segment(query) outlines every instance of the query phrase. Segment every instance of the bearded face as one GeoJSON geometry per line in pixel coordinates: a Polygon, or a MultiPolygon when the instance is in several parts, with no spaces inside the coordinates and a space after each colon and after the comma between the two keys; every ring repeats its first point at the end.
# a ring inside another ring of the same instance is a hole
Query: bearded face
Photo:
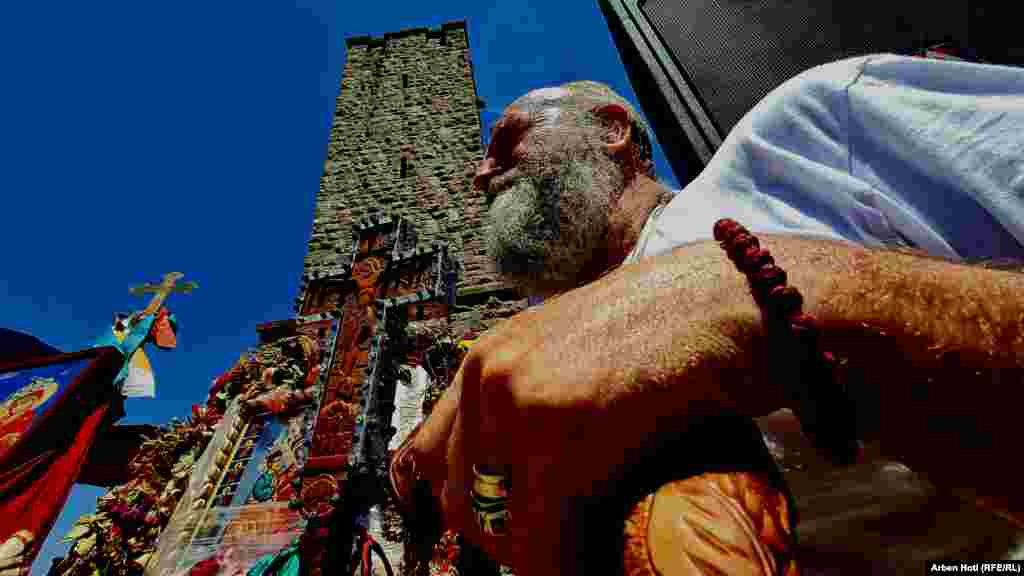
{"type": "Polygon", "coordinates": [[[531,293],[544,294],[571,289],[586,281],[587,274],[601,258],[608,234],[611,203],[623,190],[623,173],[619,164],[609,157],[603,146],[600,126],[582,126],[575,122],[568,126],[539,126],[527,131],[518,150],[522,151],[514,166],[488,182],[488,197],[493,198],[489,213],[488,251],[504,279],[531,293]]]}

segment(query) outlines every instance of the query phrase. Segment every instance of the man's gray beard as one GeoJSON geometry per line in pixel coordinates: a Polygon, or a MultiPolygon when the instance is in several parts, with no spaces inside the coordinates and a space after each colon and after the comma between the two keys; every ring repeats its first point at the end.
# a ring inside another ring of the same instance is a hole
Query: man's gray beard
{"type": "Polygon", "coordinates": [[[609,232],[611,198],[621,188],[623,178],[620,166],[605,155],[588,154],[566,159],[554,171],[546,170],[546,175],[528,173],[516,179],[515,183],[496,197],[489,211],[490,229],[487,239],[488,251],[503,278],[530,294],[548,294],[575,288],[585,282],[584,272],[594,268],[594,259],[600,257],[609,232]]]}

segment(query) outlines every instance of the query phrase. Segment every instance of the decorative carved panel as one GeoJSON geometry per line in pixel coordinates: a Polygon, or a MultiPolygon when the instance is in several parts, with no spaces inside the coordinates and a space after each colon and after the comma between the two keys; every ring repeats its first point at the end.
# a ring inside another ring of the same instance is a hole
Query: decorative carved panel
{"type": "MultiPolygon", "coordinates": [[[[405,335],[405,323],[420,316],[443,318],[453,300],[456,269],[444,243],[414,250],[415,233],[405,220],[380,217],[356,227],[349,277],[314,278],[307,284],[303,311],[316,310],[341,317],[327,374],[309,458],[302,474],[300,504],[304,516],[318,522],[341,510],[347,515],[363,514],[382,499],[388,441],[393,433],[390,427],[398,369],[421,343],[409,342],[405,335]]],[[[313,575],[319,571],[325,548],[315,546],[304,553],[313,575]]],[[[342,541],[353,534],[335,535],[342,541]]],[[[346,547],[340,541],[330,545],[346,547]]],[[[355,516],[347,520],[354,526],[355,516]]]]}

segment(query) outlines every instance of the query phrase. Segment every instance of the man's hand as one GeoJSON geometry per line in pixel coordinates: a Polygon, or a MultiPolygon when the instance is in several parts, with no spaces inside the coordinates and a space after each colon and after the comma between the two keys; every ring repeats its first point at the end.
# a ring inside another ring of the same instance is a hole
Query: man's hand
{"type": "Polygon", "coordinates": [[[493,558],[531,576],[573,573],[586,545],[580,538],[584,506],[597,506],[600,497],[610,495],[617,481],[668,437],[682,433],[691,419],[728,410],[751,415],[765,414],[779,407],[782,397],[756,375],[764,373],[757,353],[760,316],[742,277],[714,243],[689,248],[685,258],[661,258],[623,269],[580,289],[562,295],[506,321],[476,342],[452,383],[412,442],[418,465],[442,499],[447,522],[483,545],[493,558]],[[469,497],[474,466],[505,475],[510,488],[508,536],[484,537],[474,519],[469,497]]]}

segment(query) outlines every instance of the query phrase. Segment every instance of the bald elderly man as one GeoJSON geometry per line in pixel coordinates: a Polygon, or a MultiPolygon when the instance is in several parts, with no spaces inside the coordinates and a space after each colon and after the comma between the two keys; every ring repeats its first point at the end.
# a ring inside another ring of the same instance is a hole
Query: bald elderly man
{"type": "Polygon", "coordinates": [[[490,252],[503,276],[543,302],[490,331],[473,347],[451,386],[403,454],[436,489],[447,524],[481,545],[492,557],[529,576],[582,573],[582,559],[599,553],[586,539],[595,512],[668,441],[715,443],[715,438],[693,438],[694,423],[721,416],[758,417],[788,406],[786,383],[768,377],[796,359],[770,357],[759,310],[744,280],[710,236],[717,219],[734,218],[758,236],[804,297],[804,310],[819,320],[821,346],[842,359],[843,373],[860,416],[862,440],[877,441],[886,457],[904,462],[936,483],[969,488],[981,504],[1021,523],[1024,509],[1015,470],[989,471],[1016,449],[1024,362],[1024,275],[959,264],[969,258],[1024,257],[1024,73],[1021,69],[872,55],[809,70],[771,93],[736,126],[704,172],[676,195],[653,177],[646,126],[626,102],[598,83],[578,83],[531,92],[507,107],[473,183],[490,199],[490,252]],[[479,526],[474,509],[481,483],[495,479],[507,486],[508,531],[479,526]]]}

